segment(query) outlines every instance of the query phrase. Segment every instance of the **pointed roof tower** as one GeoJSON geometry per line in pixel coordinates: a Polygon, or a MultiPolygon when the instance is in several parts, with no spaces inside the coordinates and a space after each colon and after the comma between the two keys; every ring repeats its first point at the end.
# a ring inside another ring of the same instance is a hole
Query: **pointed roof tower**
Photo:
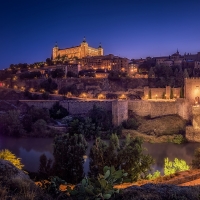
{"type": "Polygon", "coordinates": [[[86,39],[84,35],[83,42],[86,43],[86,39]]]}
{"type": "Polygon", "coordinates": [[[100,41],[98,48],[102,48],[101,43],[100,41]]]}

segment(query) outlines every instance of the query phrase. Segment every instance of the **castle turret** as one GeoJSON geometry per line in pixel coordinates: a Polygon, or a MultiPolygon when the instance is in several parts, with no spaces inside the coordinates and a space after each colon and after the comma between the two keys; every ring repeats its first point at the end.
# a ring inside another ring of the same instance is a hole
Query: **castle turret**
{"type": "Polygon", "coordinates": [[[53,60],[58,56],[58,48],[57,41],[55,45],[53,48],[53,52],[52,56],[53,60]]]}
{"type": "Polygon", "coordinates": [[[101,45],[101,44],[100,42],[98,49],[98,54],[99,56],[103,56],[103,49],[101,45]]]}
{"type": "Polygon", "coordinates": [[[81,44],[81,58],[87,56],[88,56],[88,42],[87,44],[86,39],[84,35],[83,42],[81,44]]]}

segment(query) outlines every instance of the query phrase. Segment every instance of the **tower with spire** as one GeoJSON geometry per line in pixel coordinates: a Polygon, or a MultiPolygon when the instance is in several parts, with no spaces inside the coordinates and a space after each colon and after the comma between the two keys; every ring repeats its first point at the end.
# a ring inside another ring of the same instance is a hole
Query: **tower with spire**
{"type": "Polygon", "coordinates": [[[53,46],[53,50],[52,57],[54,60],[57,56],[58,58],[58,45],[56,41],[54,48],[53,46]]]}
{"type": "Polygon", "coordinates": [[[98,48],[98,55],[101,56],[103,55],[103,49],[101,43],[101,41],[98,48]]]}

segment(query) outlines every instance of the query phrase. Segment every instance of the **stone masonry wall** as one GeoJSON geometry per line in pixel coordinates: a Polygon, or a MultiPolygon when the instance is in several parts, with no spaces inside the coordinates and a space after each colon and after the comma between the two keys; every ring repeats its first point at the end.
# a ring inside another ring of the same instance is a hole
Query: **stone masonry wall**
{"type": "Polygon", "coordinates": [[[151,105],[149,101],[141,100],[129,100],[128,105],[128,110],[130,110],[134,112],[136,114],[140,116],[146,116],[150,115],[151,111],[151,105]]]}
{"type": "Polygon", "coordinates": [[[116,100],[112,102],[112,120],[113,124],[117,126],[121,124],[124,121],[128,119],[128,101],[126,100],[116,100]]]}
{"type": "Polygon", "coordinates": [[[70,114],[85,114],[90,110],[92,109],[94,105],[95,105],[99,107],[101,107],[108,111],[112,111],[112,101],[97,101],[99,100],[93,101],[76,101],[72,100],[70,101],[64,100],[66,101],[60,101],[60,104],[68,110],[70,114]]]}
{"type": "Polygon", "coordinates": [[[161,101],[139,100],[133,100],[128,102],[128,109],[132,111],[136,114],[140,116],[151,116],[152,118],[166,115],[177,114],[183,118],[188,120],[189,119],[191,118],[191,107],[189,103],[186,100],[182,99],[183,100],[169,101],[161,101]]]}
{"type": "Polygon", "coordinates": [[[30,106],[35,106],[39,108],[46,108],[50,109],[53,105],[54,103],[58,102],[69,111],[70,114],[84,114],[88,113],[88,111],[92,109],[94,105],[101,107],[108,111],[112,111],[113,120],[113,124],[117,126],[121,124],[123,121],[128,119],[128,101],[126,100],[118,100],[114,101],[104,100],[88,101],[68,100],[59,101],[57,100],[49,100],[45,101],[37,100],[23,100],[19,102],[25,103],[30,106]]]}
{"type": "Polygon", "coordinates": [[[47,101],[41,100],[20,100],[20,102],[25,103],[30,106],[35,106],[39,108],[45,108],[50,109],[56,102],[60,102],[61,105],[68,110],[70,114],[86,114],[89,110],[93,108],[94,105],[96,105],[105,109],[105,110],[112,111],[112,101],[102,101],[98,100],[94,101],[87,101],[69,100],[65,100],[61,101],[55,100],[45,100],[47,101]]]}

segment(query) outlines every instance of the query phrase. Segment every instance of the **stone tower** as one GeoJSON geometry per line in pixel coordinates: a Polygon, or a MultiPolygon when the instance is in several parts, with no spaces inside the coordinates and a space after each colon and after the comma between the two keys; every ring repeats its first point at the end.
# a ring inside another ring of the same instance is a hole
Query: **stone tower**
{"type": "Polygon", "coordinates": [[[53,49],[52,58],[55,59],[58,55],[58,48],[57,41],[53,49]]]}
{"type": "Polygon", "coordinates": [[[100,42],[98,49],[98,54],[99,56],[103,56],[103,49],[101,45],[101,44],[100,42]]]}
{"type": "Polygon", "coordinates": [[[84,37],[83,41],[80,46],[81,46],[81,57],[89,56],[88,55],[88,43],[86,42],[86,38],[84,37]]]}

